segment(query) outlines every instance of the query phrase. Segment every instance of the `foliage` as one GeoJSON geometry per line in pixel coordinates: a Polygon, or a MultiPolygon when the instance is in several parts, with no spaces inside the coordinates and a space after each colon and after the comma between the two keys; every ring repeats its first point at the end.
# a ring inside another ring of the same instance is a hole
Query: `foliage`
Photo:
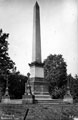
{"type": "Polygon", "coordinates": [[[15,74],[10,74],[9,79],[9,90],[10,98],[13,99],[21,99],[23,94],[24,94],[25,90],[25,82],[27,81],[27,77],[23,75],[22,75],[19,73],[13,73],[15,74]]]}
{"type": "Polygon", "coordinates": [[[15,64],[10,58],[8,52],[8,46],[9,44],[7,40],[6,39],[8,38],[9,34],[3,33],[1,29],[0,31],[0,74],[3,75],[1,74],[6,74],[10,72],[10,70],[12,70],[13,69],[15,64]]]}
{"type": "Polygon", "coordinates": [[[67,73],[66,66],[67,66],[65,61],[64,63],[64,60],[62,56],[63,55],[49,55],[45,61],[44,62],[44,72],[45,78],[49,83],[49,88],[50,94],[51,94],[53,98],[62,98],[64,94],[66,86],[67,80],[66,81],[67,73]]]}
{"type": "Polygon", "coordinates": [[[76,74],[75,79],[73,86],[74,90],[72,91],[74,91],[73,96],[75,100],[76,98],[78,103],[78,74],[77,76],[76,74]]]}
{"type": "Polygon", "coordinates": [[[5,93],[6,83],[6,78],[8,75],[8,79],[9,93],[11,98],[22,98],[23,93],[24,95],[25,87],[25,83],[27,79],[27,77],[23,75],[21,75],[19,71],[17,73],[16,69],[15,64],[11,59],[9,56],[8,51],[8,46],[9,44],[7,40],[9,36],[9,34],[3,33],[2,28],[0,31],[0,96],[1,96],[5,93]]]}
{"type": "Polygon", "coordinates": [[[10,72],[14,67],[15,63],[10,59],[8,52],[8,47],[9,43],[8,43],[7,39],[9,36],[9,34],[3,33],[2,29],[0,29],[0,95],[4,93],[5,89],[6,77],[6,75],[10,74],[10,72]]]}
{"type": "Polygon", "coordinates": [[[78,100],[78,76],[77,74],[74,78],[70,73],[67,77],[67,79],[71,80],[69,82],[71,83],[69,84],[71,93],[74,99],[78,101],[77,98],[78,100]]]}

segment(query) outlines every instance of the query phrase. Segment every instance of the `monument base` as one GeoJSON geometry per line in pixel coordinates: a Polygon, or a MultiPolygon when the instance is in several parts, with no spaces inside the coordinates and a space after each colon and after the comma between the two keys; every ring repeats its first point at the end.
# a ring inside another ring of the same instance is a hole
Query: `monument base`
{"type": "Polygon", "coordinates": [[[25,104],[30,103],[34,103],[34,96],[32,95],[23,95],[22,103],[25,104]]]}
{"type": "Polygon", "coordinates": [[[8,97],[3,97],[1,101],[3,103],[8,104],[10,102],[10,98],[8,97]]]}
{"type": "Polygon", "coordinates": [[[69,103],[73,103],[73,98],[69,96],[68,96],[64,98],[63,101],[64,102],[69,103]]]}
{"type": "Polygon", "coordinates": [[[51,103],[52,101],[52,99],[50,95],[48,94],[43,94],[41,95],[35,95],[35,102],[38,103],[51,103]]]}
{"type": "Polygon", "coordinates": [[[67,91],[66,95],[64,97],[63,102],[69,103],[73,103],[73,98],[71,94],[70,95],[70,91],[67,91]]]}
{"type": "Polygon", "coordinates": [[[4,103],[9,103],[10,101],[10,97],[8,93],[7,95],[5,94],[2,98],[1,102],[4,103]]]}

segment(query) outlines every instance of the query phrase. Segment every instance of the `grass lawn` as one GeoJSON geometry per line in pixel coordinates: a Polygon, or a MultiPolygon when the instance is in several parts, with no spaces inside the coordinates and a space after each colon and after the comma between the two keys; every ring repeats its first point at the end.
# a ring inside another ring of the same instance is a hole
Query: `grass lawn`
{"type": "Polygon", "coordinates": [[[77,104],[73,105],[75,104],[70,105],[72,104],[31,104],[27,105],[29,104],[25,105],[15,105],[7,104],[9,105],[5,104],[0,104],[0,116],[2,116],[2,114],[7,114],[16,116],[14,117],[16,118],[20,118],[17,120],[23,120],[27,109],[29,109],[26,119],[27,120],[71,120],[73,119],[68,119],[68,117],[72,115],[73,116],[78,117],[78,106],[77,104]]]}

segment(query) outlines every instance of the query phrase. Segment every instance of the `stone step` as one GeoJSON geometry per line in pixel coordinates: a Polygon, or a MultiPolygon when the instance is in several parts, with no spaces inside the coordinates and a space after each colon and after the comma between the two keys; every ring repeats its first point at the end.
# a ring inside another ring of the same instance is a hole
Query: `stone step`
{"type": "Polygon", "coordinates": [[[56,100],[53,99],[51,100],[38,100],[38,104],[63,104],[63,100],[58,100],[54,99],[56,100]]]}

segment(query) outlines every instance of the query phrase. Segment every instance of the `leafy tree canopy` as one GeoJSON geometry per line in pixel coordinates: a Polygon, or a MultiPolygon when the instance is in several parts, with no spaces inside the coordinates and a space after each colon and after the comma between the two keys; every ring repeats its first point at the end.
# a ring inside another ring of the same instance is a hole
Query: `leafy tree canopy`
{"type": "Polygon", "coordinates": [[[25,90],[25,82],[27,82],[27,77],[23,75],[19,74],[21,73],[15,72],[17,73],[10,74],[9,77],[9,90],[10,98],[13,99],[21,99],[23,94],[24,94],[25,90]]]}
{"type": "Polygon", "coordinates": [[[67,74],[67,79],[71,80],[69,81],[70,91],[74,99],[77,100],[78,103],[78,76],[77,74],[74,78],[70,73],[68,76],[67,74]]]}
{"type": "Polygon", "coordinates": [[[12,71],[13,68],[14,70],[15,64],[11,59],[9,56],[8,51],[8,46],[9,44],[7,40],[9,36],[9,34],[3,33],[2,29],[0,29],[0,95],[4,93],[6,84],[6,75],[9,75],[12,71]]]}
{"type": "Polygon", "coordinates": [[[15,64],[11,59],[9,56],[8,51],[8,47],[9,43],[8,43],[7,39],[9,36],[9,34],[3,33],[2,28],[0,31],[0,75],[4,75],[9,73],[11,69],[12,70],[13,69],[15,64]]]}
{"type": "Polygon", "coordinates": [[[62,55],[52,55],[52,54],[48,56],[46,60],[45,58],[44,65],[44,73],[45,79],[49,81],[49,88],[50,94],[51,94],[53,98],[58,98],[63,97],[64,91],[67,81],[66,79],[67,75],[67,72],[66,65],[67,67],[66,63],[63,58],[62,55]]]}

